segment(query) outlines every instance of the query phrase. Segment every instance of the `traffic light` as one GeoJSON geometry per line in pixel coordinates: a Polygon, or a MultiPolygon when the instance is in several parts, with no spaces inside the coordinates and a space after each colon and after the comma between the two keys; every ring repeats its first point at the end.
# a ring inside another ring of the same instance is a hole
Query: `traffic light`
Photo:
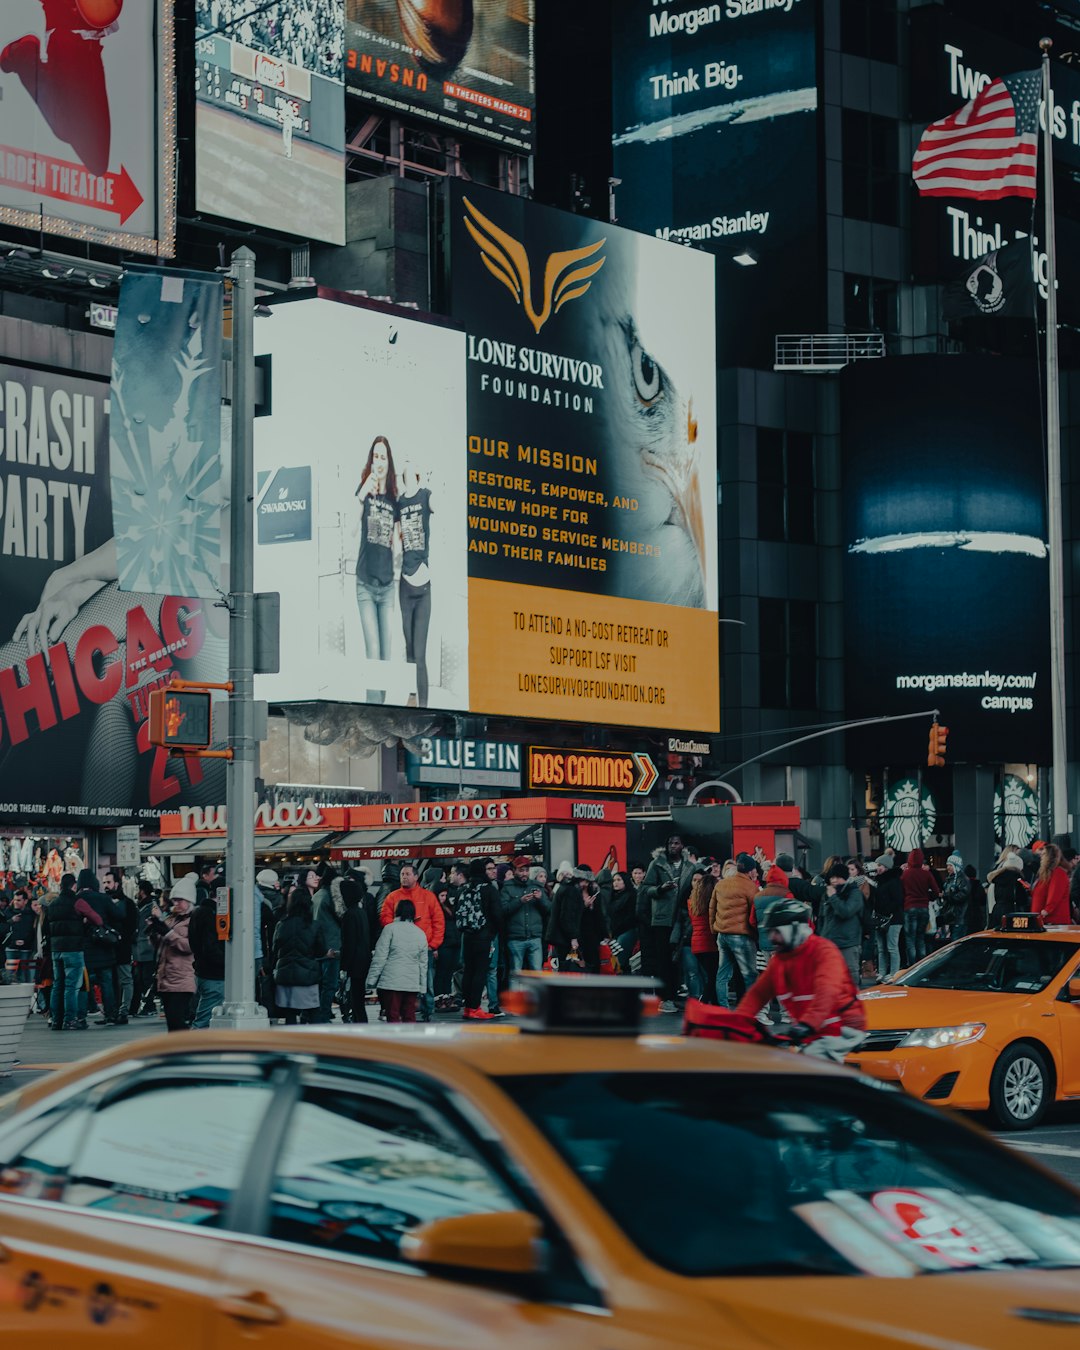
{"type": "Polygon", "coordinates": [[[209,692],[180,690],[166,687],[151,692],[149,702],[150,744],[181,750],[205,750],[212,742],[211,696],[209,692]]]}
{"type": "Polygon", "coordinates": [[[949,729],[935,721],[930,728],[927,761],[927,766],[932,767],[944,767],[949,729]]]}

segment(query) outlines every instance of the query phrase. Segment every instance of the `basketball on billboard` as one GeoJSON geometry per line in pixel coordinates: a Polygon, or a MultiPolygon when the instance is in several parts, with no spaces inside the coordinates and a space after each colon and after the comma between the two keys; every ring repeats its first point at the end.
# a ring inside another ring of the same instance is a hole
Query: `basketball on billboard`
{"type": "Polygon", "coordinates": [[[87,25],[93,29],[106,28],[118,19],[123,7],[124,0],[75,0],[76,7],[87,25]]]}

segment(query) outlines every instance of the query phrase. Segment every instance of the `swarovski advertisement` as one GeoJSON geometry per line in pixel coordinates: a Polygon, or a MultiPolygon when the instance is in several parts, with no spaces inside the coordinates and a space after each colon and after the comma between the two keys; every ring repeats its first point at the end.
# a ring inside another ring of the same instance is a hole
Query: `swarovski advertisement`
{"type": "Polygon", "coordinates": [[[176,209],[165,185],[174,173],[175,104],[167,72],[173,65],[173,0],[50,0],[5,0],[0,9],[0,98],[3,110],[0,152],[0,222],[160,256],[172,255],[176,209]]]}
{"type": "Polygon", "coordinates": [[[674,717],[705,732],[718,726],[714,265],[709,255],[457,181],[451,185],[452,313],[466,331],[468,410],[467,448],[470,663],[473,708],[487,713],[669,727],[674,717]]]}
{"type": "Polygon", "coordinates": [[[368,307],[342,299],[307,299],[274,306],[272,319],[257,321],[257,343],[269,358],[274,412],[256,420],[256,589],[281,593],[281,673],[257,677],[257,697],[280,703],[314,700],[467,709],[469,702],[466,506],[462,458],[465,436],[464,339],[450,328],[403,318],[380,307],[368,307]]]}
{"type": "Polygon", "coordinates": [[[1041,762],[1048,755],[1050,702],[1045,636],[1049,620],[1043,457],[1038,385],[1030,362],[988,357],[920,356],[857,362],[841,374],[845,545],[845,659],[848,715],[852,718],[927,712],[927,718],[871,727],[853,737],[861,763],[912,763],[924,752],[933,708],[947,727],[949,762],[1041,762]]]}
{"type": "Polygon", "coordinates": [[[425,0],[346,0],[345,76],[348,89],[380,109],[425,118],[451,133],[474,135],[497,143],[508,150],[529,154],[533,146],[535,102],[533,44],[534,0],[450,0],[450,4],[425,0]]]}
{"type": "Polygon", "coordinates": [[[205,601],[126,592],[119,589],[110,492],[109,455],[109,384],[35,369],[0,364],[0,565],[4,579],[0,604],[0,817],[113,824],[126,820],[155,819],[162,810],[224,799],[223,762],[169,757],[164,749],[149,746],[148,693],[174,677],[221,682],[228,671],[224,613],[205,601]]]}
{"type": "Polygon", "coordinates": [[[721,304],[720,359],[724,365],[769,356],[776,331],[815,331],[817,144],[816,6],[814,0],[731,0],[702,6],[697,0],[621,0],[613,20],[613,113],[615,196],[618,219],[624,225],[716,253],[721,304]]]}
{"type": "Polygon", "coordinates": [[[293,0],[289,5],[253,6],[249,0],[196,0],[196,209],[330,243],[345,243],[343,50],[344,44],[344,0],[293,0]]]}

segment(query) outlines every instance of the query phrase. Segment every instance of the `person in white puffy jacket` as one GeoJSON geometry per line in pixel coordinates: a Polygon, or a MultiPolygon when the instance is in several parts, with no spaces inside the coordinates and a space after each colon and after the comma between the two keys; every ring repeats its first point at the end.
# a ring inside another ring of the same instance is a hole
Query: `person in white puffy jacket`
{"type": "Polygon", "coordinates": [[[368,976],[368,987],[377,989],[385,1020],[389,1022],[415,1023],[419,995],[427,989],[428,945],[426,934],[415,924],[416,910],[412,901],[401,899],[397,904],[393,921],[384,927],[375,947],[368,976]]]}

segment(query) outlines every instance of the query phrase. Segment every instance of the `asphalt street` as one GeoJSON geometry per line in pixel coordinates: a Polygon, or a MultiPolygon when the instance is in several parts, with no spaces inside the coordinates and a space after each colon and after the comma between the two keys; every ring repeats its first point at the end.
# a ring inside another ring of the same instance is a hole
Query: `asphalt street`
{"type": "MultiPolygon", "coordinates": [[[[130,1044],[166,1030],[161,1017],[140,1018],[123,1027],[98,1027],[92,1017],[90,1027],[84,1032],[52,1033],[42,1017],[35,1015],[29,1019],[20,1052],[21,1061],[7,1081],[0,1080],[0,1091],[16,1089],[55,1069],[80,1060],[98,1051],[114,1047],[117,1043],[130,1044]]],[[[1054,1107],[1043,1125],[1030,1131],[1015,1133],[994,1131],[990,1116],[975,1117],[978,1123],[995,1134],[998,1139],[1080,1188],[1080,1102],[1054,1107]]],[[[651,1031],[677,1033],[682,1025],[678,1016],[657,1018],[650,1026],[651,1031]]],[[[437,1021],[453,1025],[457,1016],[437,1017],[437,1021]]],[[[369,1008],[369,1015],[375,1017],[375,1008],[369,1008]]]]}

